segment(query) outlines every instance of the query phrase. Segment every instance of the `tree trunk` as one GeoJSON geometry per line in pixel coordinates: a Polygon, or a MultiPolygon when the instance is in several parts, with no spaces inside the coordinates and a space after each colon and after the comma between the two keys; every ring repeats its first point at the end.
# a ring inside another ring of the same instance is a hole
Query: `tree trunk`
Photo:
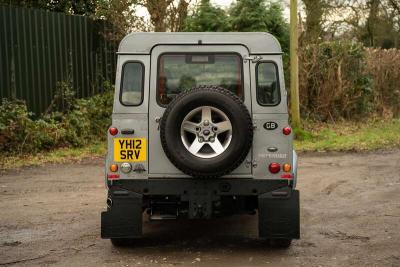
{"type": "Polygon", "coordinates": [[[150,15],[150,19],[154,27],[154,31],[157,32],[164,32],[168,29],[167,28],[166,22],[168,9],[169,5],[174,1],[172,0],[147,0],[145,3],[145,7],[146,7],[150,15]]]}
{"type": "Polygon", "coordinates": [[[368,34],[369,46],[374,47],[375,45],[375,35],[376,31],[375,30],[377,19],[379,5],[380,0],[371,0],[368,2],[369,10],[369,15],[367,21],[367,30],[368,34]]]}
{"type": "Polygon", "coordinates": [[[306,29],[305,35],[305,39],[307,42],[314,43],[318,42],[323,32],[322,29],[322,22],[323,16],[326,6],[324,0],[303,0],[305,7],[306,16],[305,31],[306,29]]]}

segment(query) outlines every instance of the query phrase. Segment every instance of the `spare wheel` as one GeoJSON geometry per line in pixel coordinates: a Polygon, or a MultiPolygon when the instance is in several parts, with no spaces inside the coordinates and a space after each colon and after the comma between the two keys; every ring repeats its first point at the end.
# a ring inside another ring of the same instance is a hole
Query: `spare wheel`
{"type": "Polygon", "coordinates": [[[247,156],[251,147],[253,138],[253,126],[250,114],[240,98],[231,92],[223,88],[214,86],[201,86],[179,94],[168,106],[160,122],[160,135],[163,149],[171,162],[183,172],[191,176],[205,178],[215,178],[229,173],[239,166],[247,156]]]}

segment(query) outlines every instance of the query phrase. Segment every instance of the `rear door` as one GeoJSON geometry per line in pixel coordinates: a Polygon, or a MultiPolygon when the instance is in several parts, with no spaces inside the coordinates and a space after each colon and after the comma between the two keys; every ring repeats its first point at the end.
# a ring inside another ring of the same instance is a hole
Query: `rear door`
{"type": "MultiPolygon", "coordinates": [[[[212,55],[211,57],[216,58],[223,55],[236,55],[237,61],[241,68],[240,78],[243,85],[243,95],[239,95],[243,99],[246,106],[251,113],[251,104],[249,62],[242,59],[249,53],[246,47],[238,45],[160,45],[153,48],[151,56],[150,91],[149,96],[149,151],[148,155],[149,161],[149,177],[188,177],[175,167],[168,159],[163,150],[160,140],[159,121],[163,114],[168,103],[173,96],[174,92],[179,93],[183,83],[188,88],[201,85],[199,81],[198,77],[187,77],[181,73],[187,71],[189,72],[204,66],[202,60],[207,60],[207,55],[212,55]],[[173,67],[168,68],[166,65],[175,59],[175,66],[181,62],[184,64],[188,63],[187,57],[190,57],[191,61],[187,67],[179,69],[180,73],[175,72],[173,67]],[[164,89],[167,80],[169,95],[165,94],[164,89]]],[[[251,177],[252,171],[252,165],[245,162],[251,162],[251,150],[245,161],[235,170],[228,176],[233,177],[251,177]]],[[[214,62],[208,62],[209,65],[214,62]]]]}

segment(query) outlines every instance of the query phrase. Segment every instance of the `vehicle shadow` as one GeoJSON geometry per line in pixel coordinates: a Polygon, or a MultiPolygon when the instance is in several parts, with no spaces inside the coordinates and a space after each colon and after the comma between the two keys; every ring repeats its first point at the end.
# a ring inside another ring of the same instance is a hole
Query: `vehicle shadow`
{"type": "Polygon", "coordinates": [[[192,220],[184,219],[165,221],[151,221],[145,220],[143,227],[144,236],[140,239],[134,240],[130,246],[126,247],[128,250],[137,248],[148,249],[157,248],[157,252],[188,251],[212,252],[217,251],[233,252],[239,249],[242,251],[257,251],[262,252],[279,250],[270,246],[267,240],[258,238],[258,218],[254,215],[236,215],[231,217],[206,220],[192,220]]]}

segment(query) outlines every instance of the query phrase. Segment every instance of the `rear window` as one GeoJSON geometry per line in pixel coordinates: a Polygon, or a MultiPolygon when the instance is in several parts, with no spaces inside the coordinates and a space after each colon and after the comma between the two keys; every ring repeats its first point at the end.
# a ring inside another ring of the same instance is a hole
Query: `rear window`
{"type": "Polygon", "coordinates": [[[122,72],[122,80],[120,97],[120,101],[123,105],[130,106],[137,106],[141,104],[143,99],[143,77],[144,71],[143,64],[139,62],[128,62],[123,65],[122,72]]]}
{"type": "Polygon", "coordinates": [[[242,66],[241,56],[237,54],[202,54],[164,54],[159,57],[158,66],[158,100],[161,105],[166,105],[178,94],[186,90],[202,85],[213,85],[222,87],[231,91],[243,99],[242,66]]]}
{"type": "Polygon", "coordinates": [[[257,66],[257,100],[260,105],[267,106],[273,106],[279,104],[280,100],[280,93],[277,68],[275,64],[271,62],[260,62],[257,66]]]}

